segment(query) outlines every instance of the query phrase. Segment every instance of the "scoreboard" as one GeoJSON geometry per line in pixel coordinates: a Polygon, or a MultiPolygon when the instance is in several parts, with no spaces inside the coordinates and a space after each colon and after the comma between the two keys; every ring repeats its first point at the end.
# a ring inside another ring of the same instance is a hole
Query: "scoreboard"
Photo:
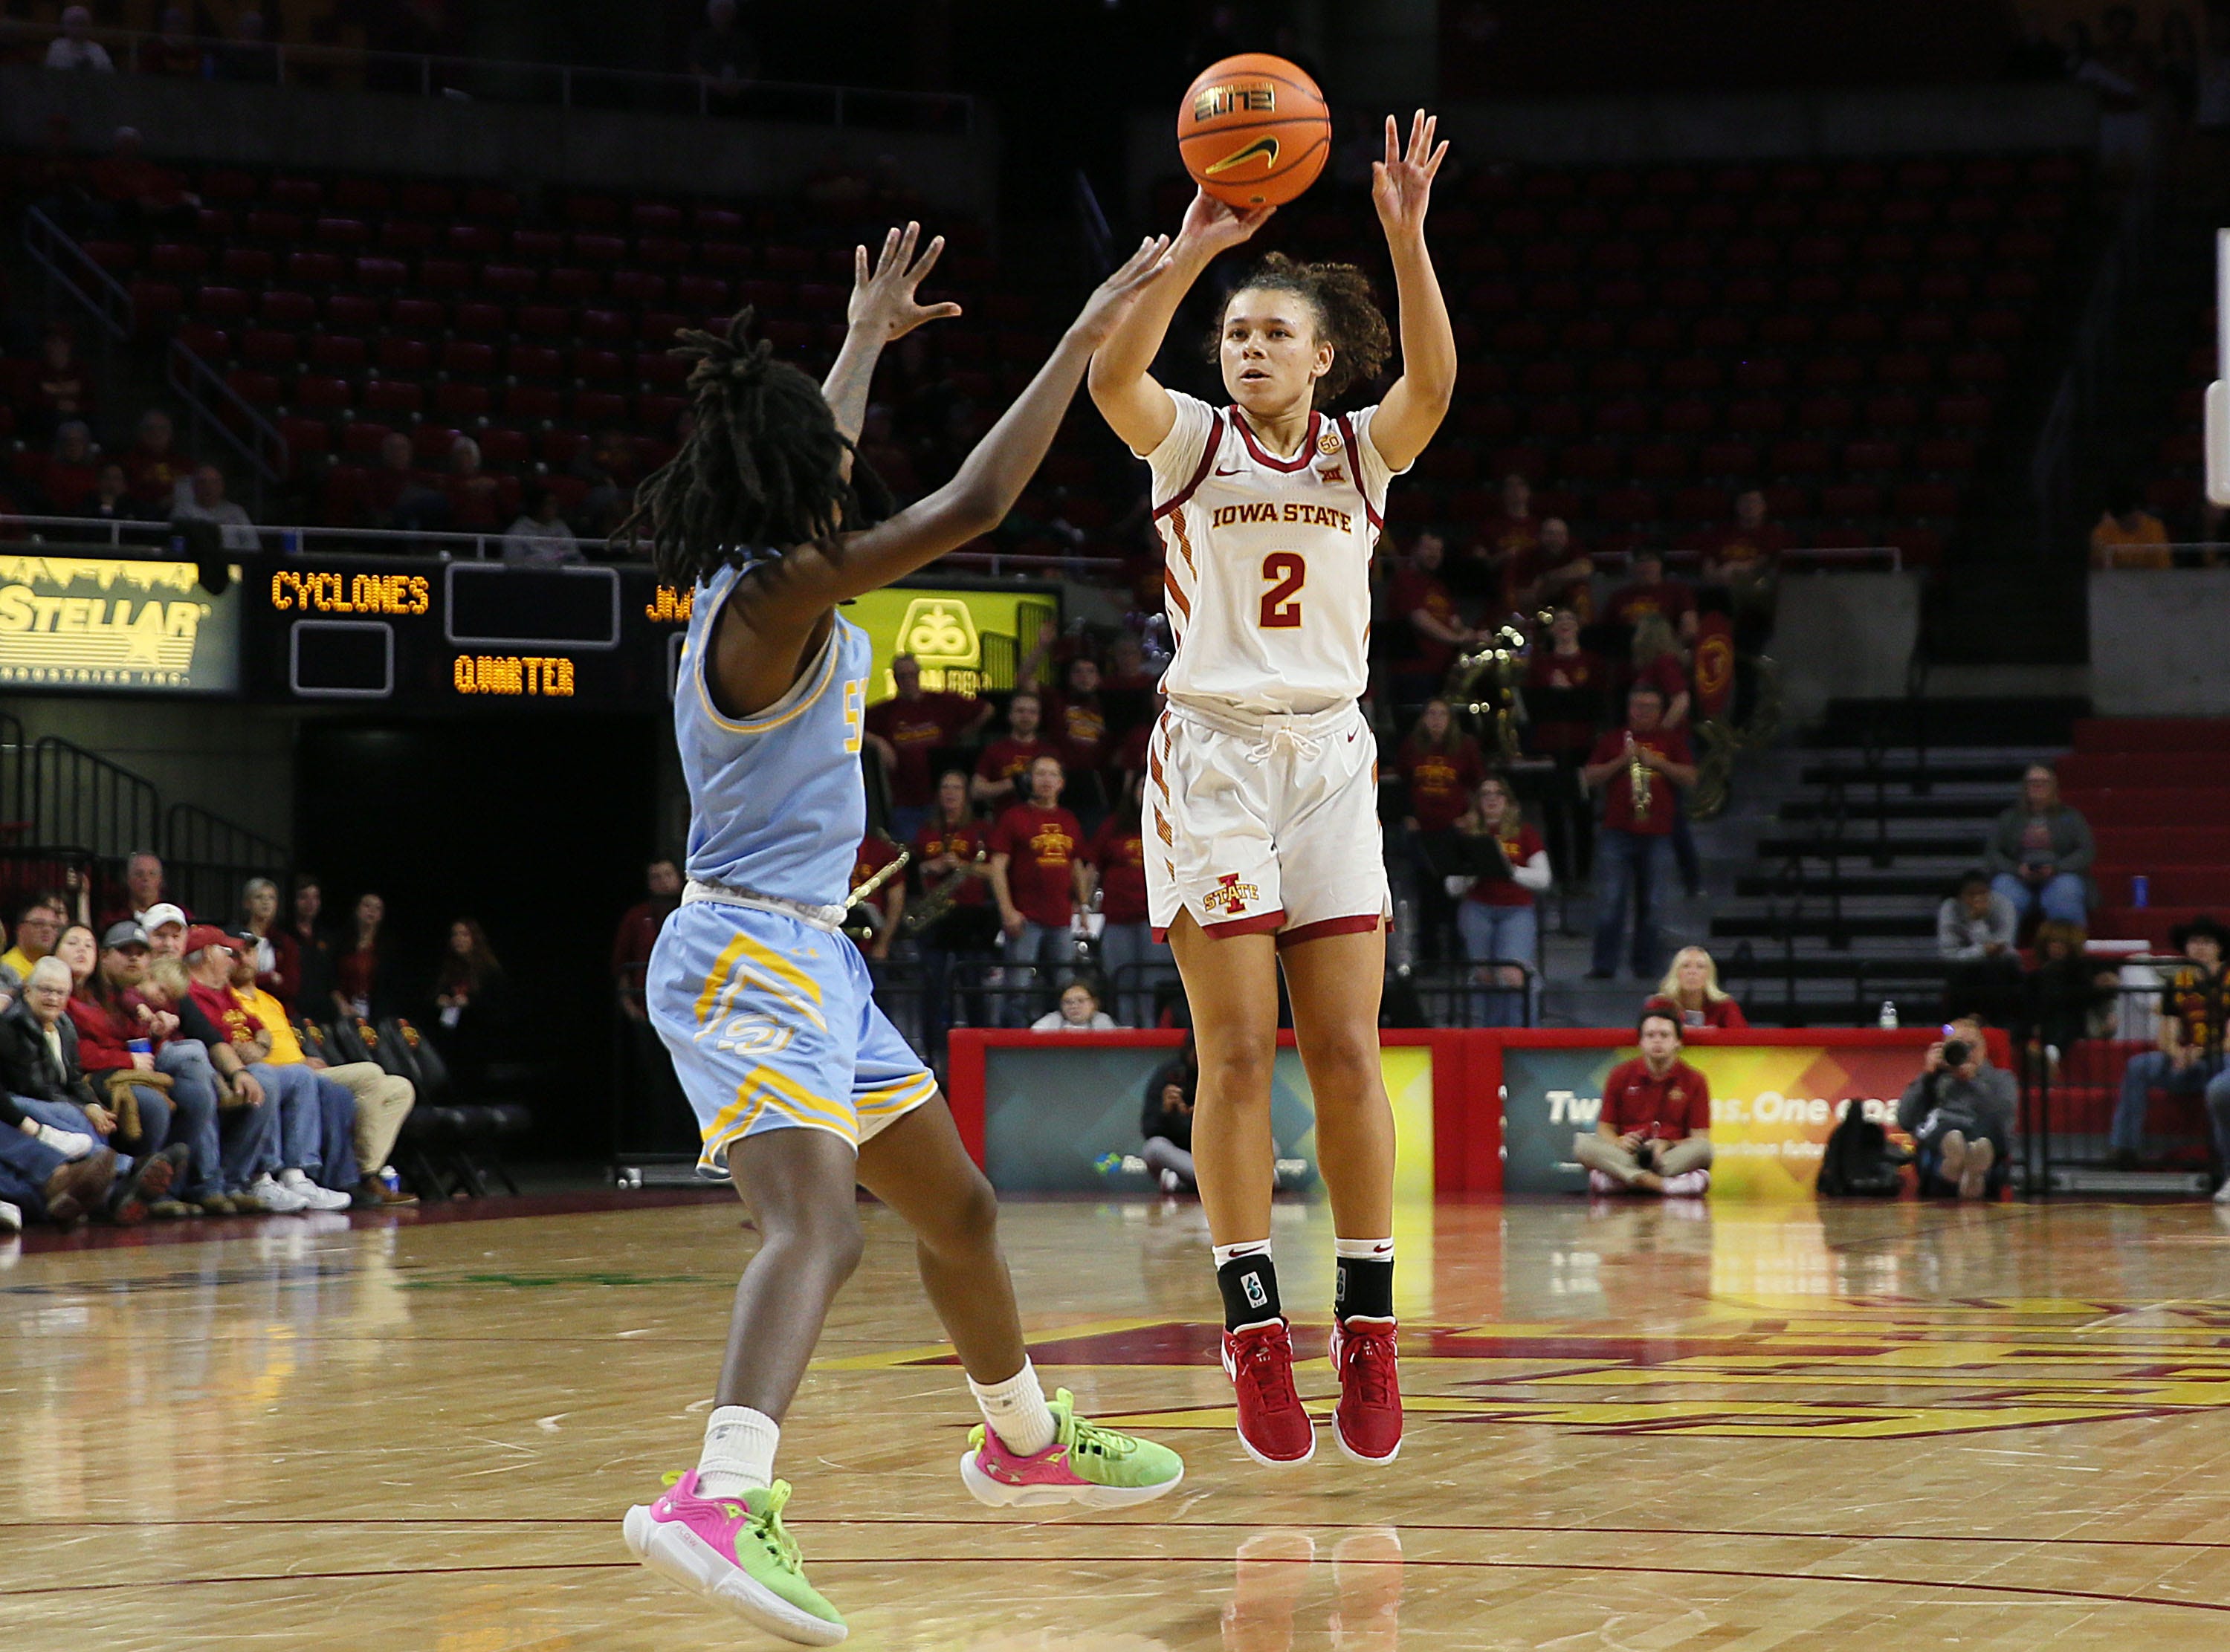
{"type": "Polygon", "coordinates": [[[284,702],[393,702],[416,710],[519,700],[584,704],[601,710],[655,710],[669,704],[688,607],[648,569],[594,565],[539,570],[468,561],[399,566],[394,560],[330,558],[251,569],[246,582],[244,688],[251,697],[284,702]]]}
{"type": "MultiPolygon", "coordinates": [[[[390,707],[416,714],[514,707],[665,713],[671,704],[691,607],[689,592],[662,584],[647,564],[523,569],[498,562],[333,555],[208,563],[129,555],[0,555],[0,692],[202,697],[281,704],[390,707]]],[[[981,693],[1012,689],[1020,664],[1061,613],[1058,586],[987,579],[899,587],[869,593],[845,610],[873,642],[870,704],[891,693],[890,660],[901,652],[918,659],[925,688],[981,693]]]]}
{"type": "MultiPolygon", "coordinates": [[[[249,569],[244,582],[242,690],[252,699],[294,704],[388,703],[414,711],[534,705],[663,712],[671,704],[690,611],[689,593],[661,583],[648,567],[594,565],[532,570],[492,562],[400,563],[395,559],[329,557],[249,569]]],[[[899,651],[921,658],[926,685],[997,691],[1012,687],[1017,663],[1060,612],[1057,588],[987,582],[977,587],[950,583],[874,592],[846,610],[873,638],[875,670],[869,700],[888,693],[888,661],[899,651]]]]}

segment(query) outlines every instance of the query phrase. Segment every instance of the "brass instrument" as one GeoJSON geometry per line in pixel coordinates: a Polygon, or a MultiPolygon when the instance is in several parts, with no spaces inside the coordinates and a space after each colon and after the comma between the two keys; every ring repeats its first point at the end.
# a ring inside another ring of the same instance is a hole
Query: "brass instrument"
{"type": "Polygon", "coordinates": [[[979,845],[971,860],[955,869],[926,891],[918,904],[909,908],[902,922],[900,935],[906,938],[917,938],[948,915],[967,881],[976,875],[973,870],[989,861],[988,848],[979,845]]]}
{"type": "Polygon", "coordinates": [[[846,916],[840,927],[857,942],[872,939],[882,927],[880,910],[867,906],[891,880],[903,872],[912,858],[911,849],[901,848],[896,857],[860,883],[848,897],[845,904],[846,916]]]}
{"type": "Polygon", "coordinates": [[[1640,824],[1648,821],[1653,800],[1653,771],[1641,760],[1640,754],[1643,749],[1639,743],[1629,742],[1634,755],[1629,762],[1628,777],[1634,823],[1640,824]]]}
{"type": "Polygon", "coordinates": [[[1457,711],[1468,713],[1478,722],[1482,742],[1491,760],[1514,761],[1520,755],[1518,730],[1525,717],[1519,688],[1524,676],[1528,643],[1522,628],[1505,623],[1478,650],[1460,656],[1451,665],[1442,692],[1457,711]]]}

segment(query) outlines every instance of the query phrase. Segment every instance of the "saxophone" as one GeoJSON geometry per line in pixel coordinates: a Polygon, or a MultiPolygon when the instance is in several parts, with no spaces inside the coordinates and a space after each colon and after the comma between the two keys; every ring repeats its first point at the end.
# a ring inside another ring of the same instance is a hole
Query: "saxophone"
{"type": "Polygon", "coordinates": [[[849,893],[845,903],[846,916],[841,927],[846,934],[857,940],[872,939],[881,926],[880,910],[868,904],[893,878],[901,874],[912,859],[911,849],[901,848],[894,859],[882,866],[849,893]]]}
{"type": "Polygon", "coordinates": [[[1640,753],[1643,749],[1637,743],[1631,748],[1634,754],[1630,761],[1628,774],[1633,821],[1637,824],[1646,823],[1650,817],[1653,797],[1653,771],[1640,760],[1640,753]]]}
{"type": "Polygon", "coordinates": [[[971,869],[988,861],[988,849],[979,845],[971,861],[957,868],[925,892],[921,902],[908,910],[902,922],[901,934],[906,938],[917,938],[947,916],[967,881],[975,875],[971,869]]]}

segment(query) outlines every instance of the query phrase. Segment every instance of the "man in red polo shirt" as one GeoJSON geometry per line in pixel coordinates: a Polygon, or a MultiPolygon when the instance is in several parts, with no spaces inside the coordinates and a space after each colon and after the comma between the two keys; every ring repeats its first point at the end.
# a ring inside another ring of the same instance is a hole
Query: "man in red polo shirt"
{"type": "Polygon", "coordinates": [[[1009,735],[991,742],[983,751],[970,787],[971,800],[995,813],[1026,799],[1028,789],[1025,776],[1039,756],[1062,756],[1058,744],[1040,733],[1043,703],[1035,690],[1018,689],[1010,697],[1008,709],[1009,735]]]}
{"type": "Polygon", "coordinates": [[[1654,685],[1636,684],[1627,695],[1628,726],[1603,735],[1581,772],[1585,785],[1599,793],[1603,805],[1595,847],[1596,915],[1590,979],[1609,979],[1616,974],[1629,892],[1634,912],[1630,964],[1637,979],[1654,982],[1661,973],[1659,937],[1652,906],[1678,816],[1675,789],[1692,787],[1698,775],[1685,730],[1663,725],[1664,696],[1654,685]]]}
{"type": "Polygon", "coordinates": [[[1703,1074],[1680,1059],[1683,1032],[1676,1014],[1646,1010],[1637,1025],[1640,1055],[1614,1068],[1605,1079],[1597,1131],[1575,1138],[1574,1157],[1589,1170],[1590,1190],[1599,1194],[1630,1192],[1679,1196],[1699,1196],[1709,1188],[1711,1097],[1708,1082],[1703,1074]]]}
{"type": "Polygon", "coordinates": [[[1631,580],[1610,596],[1607,617],[1630,628],[1652,614],[1662,616],[1683,642],[1693,643],[1698,625],[1693,593],[1685,582],[1667,577],[1660,552],[1644,549],[1633,554],[1631,580]]]}
{"type": "Polygon", "coordinates": [[[968,742],[989,720],[992,709],[989,704],[970,696],[922,691],[918,663],[911,654],[897,654],[891,667],[895,695],[869,708],[865,717],[867,741],[881,760],[890,787],[893,834],[902,841],[909,840],[931,813],[936,797],[931,760],[937,749],[968,742]]]}
{"type": "MultiPolygon", "coordinates": [[[[1048,1000],[1056,969],[1074,958],[1071,930],[1074,912],[1090,898],[1089,869],[1081,858],[1086,839],[1079,820],[1058,802],[1066,779],[1060,759],[1046,755],[1030,765],[1028,800],[1008,809],[994,827],[990,839],[990,879],[1006,941],[1007,985],[1011,988],[1034,984],[1048,1000]]],[[[1003,1025],[1028,1025],[1026,993],[1010,993],[1001,1019],[1003,1025]]]]}

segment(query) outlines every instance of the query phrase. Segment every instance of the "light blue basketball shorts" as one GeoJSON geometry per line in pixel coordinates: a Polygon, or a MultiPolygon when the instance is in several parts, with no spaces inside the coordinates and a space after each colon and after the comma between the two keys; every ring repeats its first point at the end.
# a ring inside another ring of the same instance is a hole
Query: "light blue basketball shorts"
{"type": "Polygon", "coordinates": [[[866,961],[850,939],[780,913],[718,902],[686,902],[667,918],[653,952],[647,979],[648,1011],[699,1121],[704,1143],[699,1173],[725,1178],[729,1144],[762,1132],[797,1128],[824,1129],[857,1146],[937,1095],[937,1080],[877,1006],[866,961]]]}

